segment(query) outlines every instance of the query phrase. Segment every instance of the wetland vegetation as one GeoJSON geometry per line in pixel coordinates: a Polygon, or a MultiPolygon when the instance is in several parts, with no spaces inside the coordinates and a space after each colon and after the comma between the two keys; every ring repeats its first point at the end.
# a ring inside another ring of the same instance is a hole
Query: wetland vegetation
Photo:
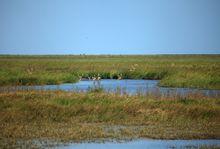
{"type": "MultiPolygon", "coordinates": [[[[127,139],[142,138],[165,139],[220,139],[220,99],[219,94],[215,96],[211,97],[195,93],[190,93],[183,96],[174,95],[164,96],[161,94],[123,94],[116,92],[106,92],[101,88],[91,88],[88,92],[55,90],[51,91],[45,90],[0,90],[0,147],[10,147],[19,145],[19,140],[32,140],[41,139],[45,140],[49,139],[67,142],[70,141],[88,141],[104,139],[127,139]]],[[[1,87],[6,86],[29,85],[58,84],[76,82],[80,79],[84,78],[99,77],[103,79],[158,79],[160,86],[180,87],[212,89],[220,89],[220,55],[165,55],[143,56],[139,55],[127,56],[108,55],[96,56],[81,55],[77,56],[20,56],[0,55],[0,83],[1,87]]]]}
{"type": "Polygon", "coordinates": [[[102,139],[120,139],[143,138],[166,139],[220,139],[220,107],[219,98],[209,98],[197,95],[190,95],[186,98],[182,99],[174,96],[168,97],[133,95],[132,96],[113,93],[106,93],[101,91],[79,92],[49,91],[18,91],[14,92],[2,93],[0,95],[0,131],[1,145],[5,140],[34,139],[42,138],[49,139],[55,139],[63,141],[78,141],[102,139]]]}
{"type": "Polygon", "coordinates": [[[76,56],[72,55],[60,56],[20,56],[0,55],[0,86],[11,85],[25,85],[48,84],[55,84],[75,82],[82,78],[95,77],[99,76],[103,79],[109,79],[111,78],[116,79],[120,78],[125,79],[160,79],[160,86],[187,87],[213,89],[220,89],[220,55],[151,55],[147,56],[143,55],[103,55],[99,56],[95,55],[80,55],[76,56]]]}

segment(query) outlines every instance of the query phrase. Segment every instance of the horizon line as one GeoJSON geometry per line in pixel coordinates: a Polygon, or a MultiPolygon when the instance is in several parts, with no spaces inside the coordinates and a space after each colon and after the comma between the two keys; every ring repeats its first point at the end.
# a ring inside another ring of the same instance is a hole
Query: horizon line
{"type": "Polygon", "coordinates": [[[220,53],[163,53],[161,54],[0,54],[0,56],[143,56],[147,55],[145,56],[150,55],[148,56],[153,55],[220,55],[220,53]]]}

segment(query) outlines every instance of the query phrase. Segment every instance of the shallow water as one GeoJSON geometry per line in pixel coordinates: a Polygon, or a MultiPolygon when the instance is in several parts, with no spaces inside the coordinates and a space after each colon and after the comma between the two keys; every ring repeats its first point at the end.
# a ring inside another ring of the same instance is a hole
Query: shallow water
{"type": "Polygon", "coordinates": [[[15,88],[18,89],[25,89],[23,90],[30,89],[35,89],[40,90],[38,89],[47,90],[55,90],[76,91],[88,91],[90,87],[91,88],[98,87],[102,87],[105,91],[110,92],[116,92],[132,94],[142,93],[143,94],[152,94],[159,95],[157,94],[168,95],[177,95],[194,94],[192,93],[200,94],[208,96],[215,96],[219,97],[220,95],[220,90],[209,90],[189,88],[179,88],[163,87],[159,87],[158,85],[159,81],[157,80],[118,80],[108,79],[104,79],[100,81],[83,80],[76,83],[67,83],[58,85],[54,85],[34,86],[20,86],[15,88]]]}
{"type": "Polygon", "coordinates": [[[147,148],[154,149],[163,149],[174,148],[181,149],[185,148],[189,149],[206,148],[220,148],[220,140],[152,140],[145,139],[141,140],[137,140],[126,142],[120,142],[122,143],[114,142],[94,143],[71,143],[64,146],[59,147],[59,148],[66,149],[149,149],[147,148]]]}

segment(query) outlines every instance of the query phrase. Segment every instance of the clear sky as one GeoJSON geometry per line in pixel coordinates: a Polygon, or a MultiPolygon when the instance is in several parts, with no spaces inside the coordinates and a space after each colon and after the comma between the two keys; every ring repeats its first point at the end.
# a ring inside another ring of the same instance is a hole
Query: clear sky
{"type": "Polygon", "coordinates": [[[0,54],[93,54],[146,54],[193,53],[220,53],[220,0],[0,0],[0,54]]]}

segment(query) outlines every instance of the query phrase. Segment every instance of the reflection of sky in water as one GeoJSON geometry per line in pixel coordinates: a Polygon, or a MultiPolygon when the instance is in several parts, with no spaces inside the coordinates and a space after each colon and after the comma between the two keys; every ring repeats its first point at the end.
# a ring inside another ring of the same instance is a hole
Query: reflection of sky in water
{"type": "Polygon", "coordinates": [[[116,142],[94,143],[73,143],[63,147],[59,147],[61,148],[68,149],[104,149],[102,148],[107,149],[162,149],[175,148],[179,149],[188,148],[193,148],[207,147],[205,148],[214,147],[219,148],[220,146],[220,140],[151,140],[145,139],[147,140],[138,140],[127,142],[118,143],[116,142]]]}
{"type": "MultiPolygon", "coordinates": [[[[76,82],[78,83],[68,83],[59,85],[55,85],[35,86],[29,86],[28,89],[39,89],[54,90],[58,90],[73,91],[71,90],[80,91],[86,91],[90,88],[92,88],[95,86],[100,86],[106,91],[113,92],[117,91],[124,92],[131,94],[140,93],[147,93],[158,94],[158,93],[167,95],[178,94],[182,95],[192,93],[199,93],[204,94],[210,96],[219,96],[220,94],[220,90],[205,90],[189,88],[180,88],[162,87],[158,87],[158,80],[116,80],[104,79],[99,82],[97,81],[91,81],[87,80],[76,82]],[[118,90],[119,87],[122,90],[118,90]]],[[[22,87],[17,87],[20,89],[27,89],[27,85],[22,87]]]]}

